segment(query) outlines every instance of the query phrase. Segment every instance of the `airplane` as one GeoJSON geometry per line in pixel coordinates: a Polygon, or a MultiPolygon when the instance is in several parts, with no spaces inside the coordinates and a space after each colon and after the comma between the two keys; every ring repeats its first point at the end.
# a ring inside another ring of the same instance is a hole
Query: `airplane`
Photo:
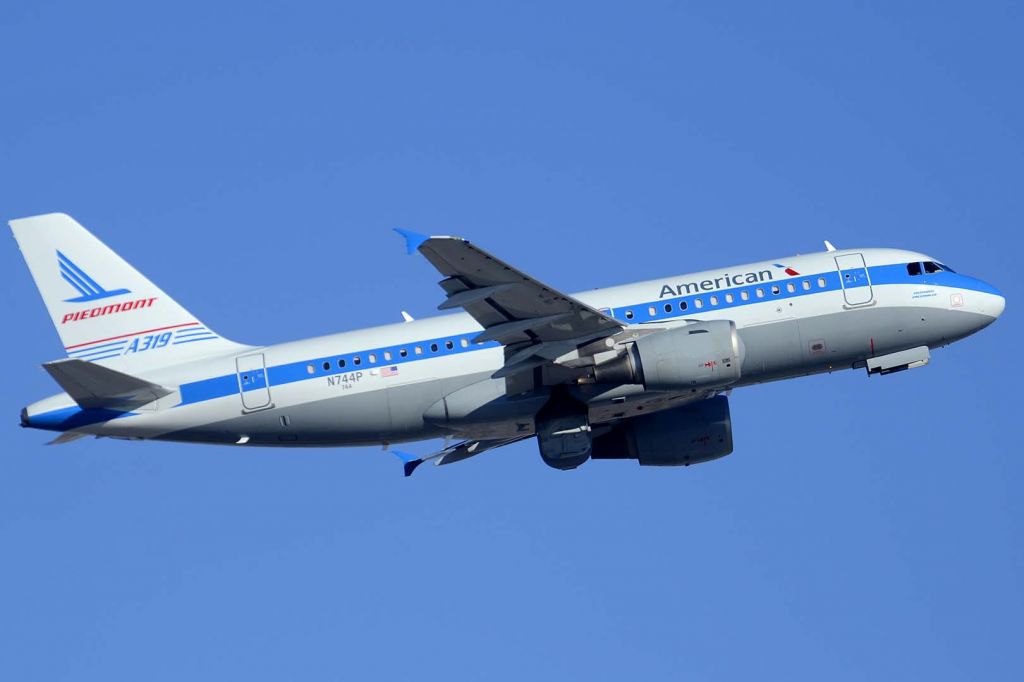
{"type": "Polygon", "coordinates": [[[562,293],[461,238],[399,230],[409,254],[421,254],[441,274],[442,310],[461,312],[381,326],[268,346],[244,345],[227,340],[202,323],[68,215],[56,213],[14,220],[9,223],[68,356],[42,365],[64,392],[28,405],[21,413],[21,426],[57,432],[56,444],[87,437],[282,447],[381,445],[401,457],[406,477],[424,462],[454,463],[515,442],[535,437],[542,460],[554,469],[571,470],[591,459],[630,459],[647,466],[691,465],[719,458],[733,452],[729,393],[744,386],[852,368],[878,376],[927,365],[931,352],[989,326],[1004,311],[1005,299],[996,288],[918,252],[884,248],[838,249],[825,241],[826,251],[570,294],[562,293]],[[441,449],[417,458],[391,445],[444,438],[441,449]]]}

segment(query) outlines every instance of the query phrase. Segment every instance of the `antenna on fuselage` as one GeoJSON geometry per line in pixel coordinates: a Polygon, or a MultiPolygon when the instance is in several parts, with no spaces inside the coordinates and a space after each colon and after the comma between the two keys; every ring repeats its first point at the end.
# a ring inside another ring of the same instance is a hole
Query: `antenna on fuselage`
{"type": "Polygon", "coordinates": [[[824,244],[828,252],[833,252],[837,250],[829,240],[824,240],[824,244]]]}

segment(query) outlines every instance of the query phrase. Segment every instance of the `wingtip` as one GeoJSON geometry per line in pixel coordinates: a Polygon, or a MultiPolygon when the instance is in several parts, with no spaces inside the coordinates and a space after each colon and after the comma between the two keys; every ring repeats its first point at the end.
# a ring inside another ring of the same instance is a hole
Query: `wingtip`
{"type": "Polygon", "coordinates": [[[399,228],[394,228],[394,231],[404,238],[406,242],[407,253],[411,255],[416,252],[421,245],[431,237],[426,235],[412,231],[399,228]]]}
{"type": "Polygon", "coordinates": [[[404,476],[407,477],[411,476],[413,472],[424,460],[421,458],[416,458],[412,455],[399,450],[391,450],[390,452],[400,459],[403,463],[403,468],[404,476]]]}

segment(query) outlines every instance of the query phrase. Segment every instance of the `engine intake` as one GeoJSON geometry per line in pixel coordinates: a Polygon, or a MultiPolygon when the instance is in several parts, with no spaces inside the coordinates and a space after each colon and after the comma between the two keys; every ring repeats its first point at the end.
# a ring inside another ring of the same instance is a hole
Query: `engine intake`
{"type": "Polygon", "coordinates": [[[734,383],[740,378],[744,349],[734,323],[728,319],[695,323],[643,336],[627,347],[625,353],[610,361],[595,367],[594,378],[597,383],[640,384],[651,390],[678,390],[684,388],[722,388],[734,383]]]}

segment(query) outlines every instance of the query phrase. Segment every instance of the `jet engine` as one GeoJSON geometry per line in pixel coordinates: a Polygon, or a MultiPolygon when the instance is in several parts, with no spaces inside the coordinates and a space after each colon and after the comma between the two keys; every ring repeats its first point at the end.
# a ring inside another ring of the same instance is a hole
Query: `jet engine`
{"type": "Polygon", "coordinates": [[[595,459],[637,459],[642,466],[686,466],[711,460],[730,454],[733,449],[730,415],[727,396],[718,396],[679,407],[628,419],[592,439],[591,457],[595,459]]]}
{"type": "Polygon", "coordinates": [[[625,353],[594,368],[594,381],[598,383],[629,384],[641,384],[648,390],[678,391],[682,389],[723,388],[734,383],[740,378],[744,347],[733,322],[728,319],[695,323],[642,336],[627,346],[625,353]]]}

